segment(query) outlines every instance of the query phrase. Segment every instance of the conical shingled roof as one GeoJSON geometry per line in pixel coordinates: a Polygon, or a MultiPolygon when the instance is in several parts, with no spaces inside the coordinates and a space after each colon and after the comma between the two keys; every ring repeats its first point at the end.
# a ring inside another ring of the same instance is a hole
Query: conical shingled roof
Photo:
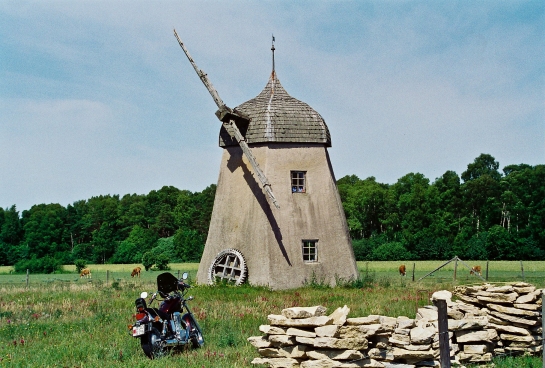
{"type": "MultiPolygon", "coordinates": [[[[322,116],[307,104],[290,96],[281,85],[274,71],[273,71],[266,86],[258,96],[240,105],[233,110],[236,112],[240,112],[250,117],[250,123],[244,135],[248,144],[270,142],[293,143],[320,143],[331,147],[331,137],[327,126],[322,116]]],[[[220,133],[220,146],[230,145],[230,143],[222,139],[220,133]]]]}

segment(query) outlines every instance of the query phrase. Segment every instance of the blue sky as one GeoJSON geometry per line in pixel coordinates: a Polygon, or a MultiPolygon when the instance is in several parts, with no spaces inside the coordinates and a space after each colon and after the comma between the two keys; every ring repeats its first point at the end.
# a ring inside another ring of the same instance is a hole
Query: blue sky
{"type": "Polygon", "coordinates": [[[421,172],[432,182],[449,169],[461,174],[480,153],[492,154],[503,166],[520,163],[545,164],[545,2],[539,1],[159,1],[2,1],[0,5],[0,208],[15,206],[21,211],[41,202],[67,204],[102,194],[144,194],[167,185],[199,192],[217,180],[222,149],[217,146],[219,126],[214,114],[217,108],[173,37],[174,27],[201,69],[205,70],[227,106],[234,107],[256,96],[266,85],[271,69],[271,34],[275,36],[277,76],[289,94],[311,105],[324,117],[332,135],[331,161],[337,178],[353,174],[363,179],[373,175],[379,182],[392,183],[409,172],[421,172]]]}

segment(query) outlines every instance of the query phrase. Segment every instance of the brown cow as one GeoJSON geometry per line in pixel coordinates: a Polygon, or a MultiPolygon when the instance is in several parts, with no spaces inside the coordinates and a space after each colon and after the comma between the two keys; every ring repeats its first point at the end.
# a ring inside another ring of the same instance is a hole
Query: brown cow
{"type": "Polygon", "coordinates": [[[399,266],[399,272],[401,276],[405,276],[406,274],[406,266],[403,264],[399,266]]]}
{"type": "Polygon", "coordinates": [[[131,273],[131,277],[135,277],[136,276],[140,277],[141,269],[140,267],[136,267],[136,269],[135,267],[131,273]]]}
{"type": "Polygon", "coordinates": [[[478,274],[480,277],[481,273],[481,266],[479,265],[475,265],[477,266],[473,266],[470,271],[470,275],[473,274],[478,274]]]}
{"type": "Polygon", "coordinates": [[[85,268],[83,269],[82,269],[80,274],[80,278],[84,277],[88,278],[92,278],[91,272],[90,268],[85,268]]]}

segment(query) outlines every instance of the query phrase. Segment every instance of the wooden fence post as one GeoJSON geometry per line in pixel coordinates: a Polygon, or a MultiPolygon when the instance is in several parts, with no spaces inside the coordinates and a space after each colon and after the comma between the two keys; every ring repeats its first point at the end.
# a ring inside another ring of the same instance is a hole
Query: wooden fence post
{"type": "Polygon", "coordinates": [[[29,269],[27,269],[26,276],[26,286],[28,289],[29,285],[29,269]]]}
{"type": "Polygon", "coordinates": [[[521,270],[521,274],[523,282],[525,279],[524,273],[524,269],[522,259],[520,262],[521,270]]]}
{"type": "Polygon", "coordinates": [[[488,281],[489,275],[489,261],[487,261],[486,266],[486,271],[485,280],[488,281]]]}
{"type": "Polygon", "coordinates": [[[416,281],[415,280],[415,263],[413,263],[412,278],[412,282],[416,281]]]}
{"type": "Polygon", "coordinates": [[[107,270],[106,275],[106,287],[109,283],[109,270],[107,270]]]}
{"type": "Polygon", "coordinates": [[[453,278],[455,282],[457,277],[457,272],[458,258],[456,257],[454,265],[454,276],[453,278]]]}
{"type": "Polygon", "coordinates": [[[450,348],[449,343],[448,322],[447,307],[446,300],[440,299],[436,299],[434,303],[438,309],[438,326],[439,340],[440,360],[441,368],[451,368],[450,359],[450,348]]]}
{"type": "MultiPolygon", "coordinates": [[[[542,354],[543,364],[543,368],[545,368],[545,323],[545,319],[542,318],[542,348],[543,346],[542,354]]],[[[545,316],[545,290],[543,291],[542,292],[542,317],[545,316]]]]}

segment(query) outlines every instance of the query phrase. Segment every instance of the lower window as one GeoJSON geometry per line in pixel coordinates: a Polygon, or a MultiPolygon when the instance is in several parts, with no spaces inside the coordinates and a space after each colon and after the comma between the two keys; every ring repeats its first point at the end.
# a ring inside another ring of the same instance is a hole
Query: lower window
{"type": "Polygon", "coordinates": [[[318,261],[317,246],[317,240],[303,240],[302,247],[302,251],[303,261],[306,262],[316,262],[318,261]]]}

